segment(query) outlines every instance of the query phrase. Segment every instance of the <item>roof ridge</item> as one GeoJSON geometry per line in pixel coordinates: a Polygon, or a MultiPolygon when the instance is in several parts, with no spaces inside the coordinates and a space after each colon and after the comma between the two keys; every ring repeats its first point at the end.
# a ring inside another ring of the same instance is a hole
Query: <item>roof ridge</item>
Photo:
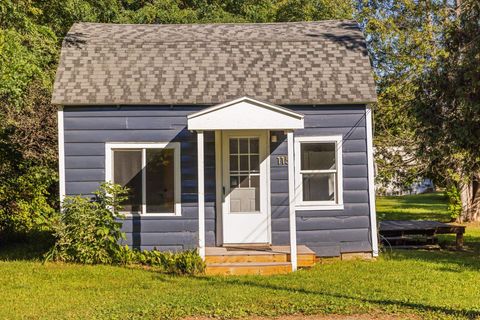
{"type": "Polygon", "coordinates": [[[311,24],[333,22],[350,22],[358,24],[358,22],[354,19],[329,19],[325,20],[305,21],[296,21],[274,22],[239,22],[201,23],[164,23],[166,24],[160,23],[151,24],[145,23],[141,23],[137,24],[133,23],[112,23],[92,22],[84,21],[76,22],[72,25],[86,24],[95,25],[102,25],[125,26],[187,26],[195,26],[236,25],[242,26],[245,25],[268,25],[307,24],[311,24]]]}

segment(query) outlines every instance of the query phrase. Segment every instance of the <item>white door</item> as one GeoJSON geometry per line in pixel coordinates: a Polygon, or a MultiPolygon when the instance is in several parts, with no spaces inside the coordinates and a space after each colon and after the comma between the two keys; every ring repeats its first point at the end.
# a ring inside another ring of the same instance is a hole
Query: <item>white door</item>
{"type": "Polygon", "coordinates": [[[222,211],[223,217],[223,244],[269,243],[269,226],[267,192],[267,133],[263,131],[224,131],[223,136],[223,190],[224,194],[222,211]]]}

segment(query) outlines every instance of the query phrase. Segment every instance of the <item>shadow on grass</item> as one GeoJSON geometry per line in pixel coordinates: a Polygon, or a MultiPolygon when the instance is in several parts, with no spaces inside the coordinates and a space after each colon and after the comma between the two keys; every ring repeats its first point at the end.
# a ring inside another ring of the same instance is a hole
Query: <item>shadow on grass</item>
{"type": "Polygon", "coordinates": [[[43,261],[43,255],[50,249],[53,244],[53,240],[51,235],[45,234],[35,234],[37,235],[25,237],[11,241],[6,242],[4,241],[0,243],[0,261],[16,261],[20,260],[29,261],[43,261]]]}
{"type": "Polygon", "coordinates": [[[295,293],[300,293],[308,295],[322,296],[328,298],[351,300],[360,303],[358,304],[365,303],[376,305],[379,307],[389,307],[387,306],[401,307],[422,312],[427,312],[442,313],[451,316],[463,316],[472,319],[476,319],[480,317],[480,311],[478,310],[458,309],[447,307],[427,305],[426,304],[390,299],[374,299],[352,296],[344,294],[334,293],[329,292],[312,290],[308,289],[268,283],[268,278],[263,278],[258,281],[242,278],[230,278],[208,277],[197,277],[198,281],[206,281],[212,284],[217,284],[223,287],[226,285],[235,286],[247,286],[271,290],[295,293]]]}

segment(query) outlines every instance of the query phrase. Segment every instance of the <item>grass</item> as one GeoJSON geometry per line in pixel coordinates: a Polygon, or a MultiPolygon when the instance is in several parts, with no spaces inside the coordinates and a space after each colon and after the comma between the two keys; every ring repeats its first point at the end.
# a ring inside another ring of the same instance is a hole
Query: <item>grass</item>
{"type": "MultiPolygon", "coordinates": [[[[181,277],[169,276],[145,270],[111,266],[90,266],[56,263],[41,264],[36,258],[42,249],[39,245],[32,251],[30,246],[4,248],[0,253],[0,318],[11,319],[174,319],[189,316],[205,316],[223,318],[254,316],[276,316],[292,314],[399,314],[407,318],[414,316],[424,319],[480,319],[480,225],[470,225],[465,239],[468,250],[460,252],[447,250],[429,251],[387,251],[376,261],[330,261],[320,264],[309,270],[303,270],[289,275],[265,277],[255,276],[231,277],[181,277]]],[[[401,217],[400,208],[406,217],[429,218],[427,208],[437,208],[432,216],[440,220],[447,215],[442,197],[438,195],[397,198],[399,205],[395,205],[395,199],[387,198],[379,199],[378,204],[385,216],[401,217]]]]}
{"type": "Polygon", "coordinates": [[[381,197],[377,198],[377,218],[380,220],[432,220],[444,222],[448,222],[452,220],[447,210],[447,199],[444,193],[438,192],[437,193],[433,193],[414,195],[409,195],[398,197],[393,196],[387,197],[381,197]]]}

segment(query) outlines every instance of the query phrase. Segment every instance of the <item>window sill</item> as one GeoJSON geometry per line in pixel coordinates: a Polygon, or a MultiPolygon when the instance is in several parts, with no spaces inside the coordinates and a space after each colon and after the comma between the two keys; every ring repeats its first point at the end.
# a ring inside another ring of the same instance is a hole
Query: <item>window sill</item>
{"type": "Polygon", "coordinates": [[[316,204],[314,205],[296,205],[295,208],[296,211],[305,211],[324,210],[344,210],[344,206],[343,204],[327,205],[320,205],[316,204]]]}

